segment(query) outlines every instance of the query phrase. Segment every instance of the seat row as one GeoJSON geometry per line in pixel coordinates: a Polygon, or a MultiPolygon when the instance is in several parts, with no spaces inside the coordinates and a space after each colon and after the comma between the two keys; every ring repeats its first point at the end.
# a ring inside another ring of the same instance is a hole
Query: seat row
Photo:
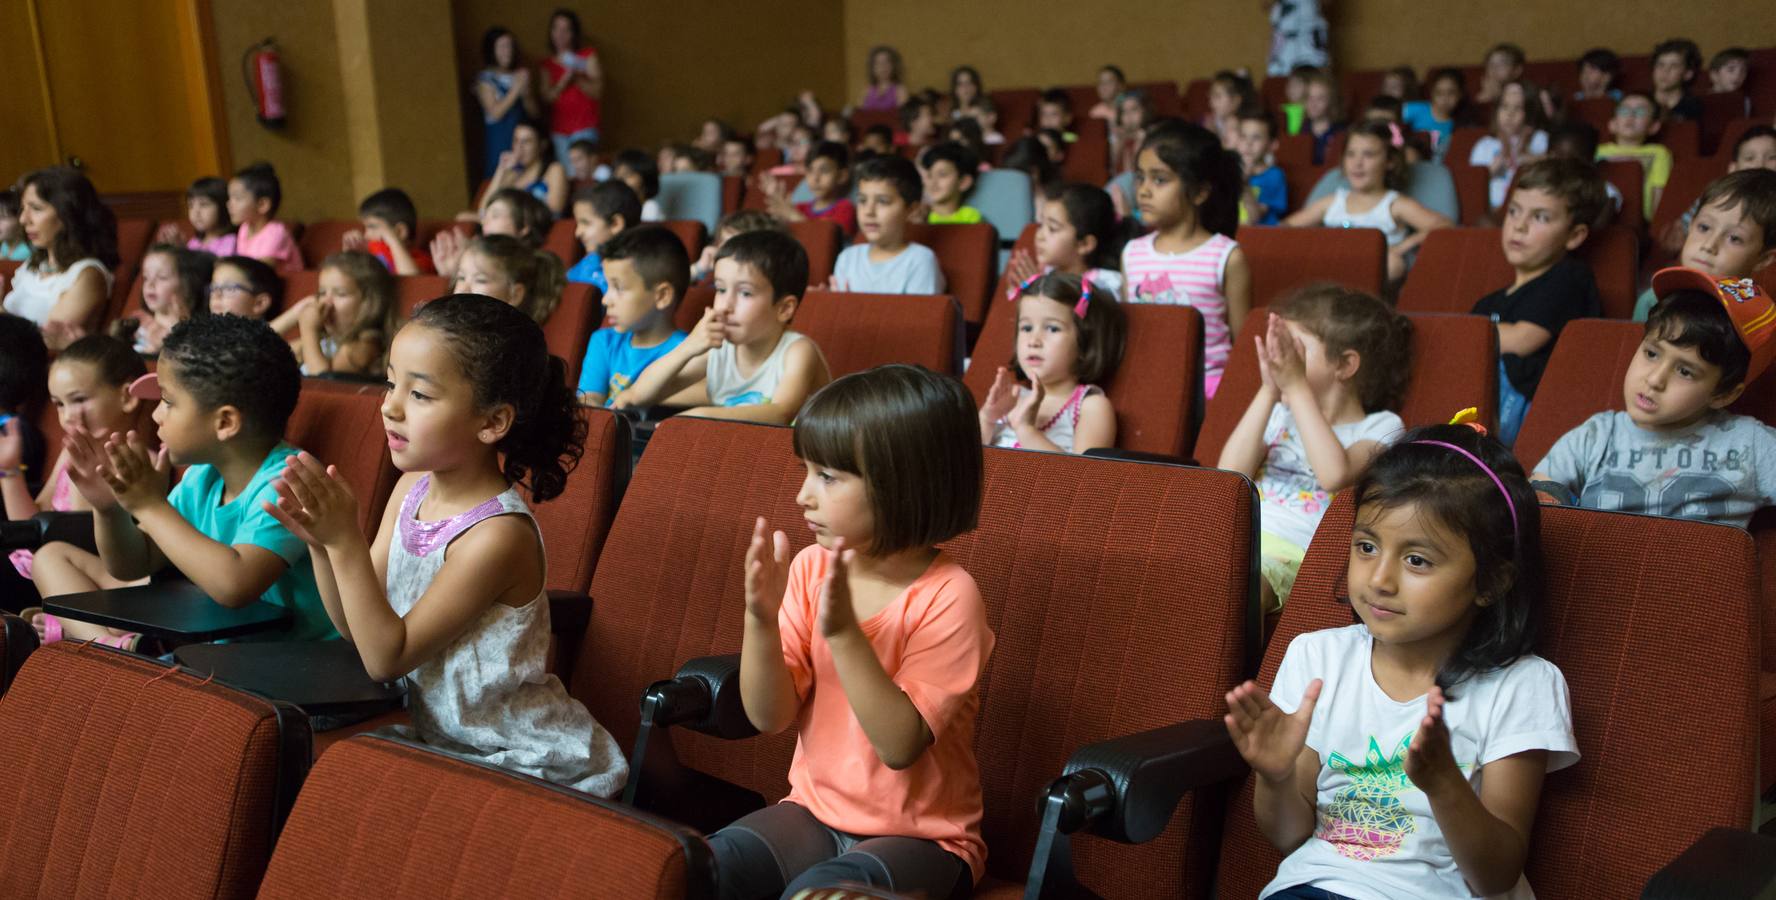
{"type": "MultiPolygon", "coordinates": [[[[665,421],[623,489],[622,420],[588,410],[596,440],[573,477],[594,485],[568,517],[541,520],[555,586],[562,524],[602,536],[561,552],[580,556],[587,598],[556,597],[551,609],[583,608],[578,623],[556,623],[561,645],[577,648],[556,670],[629,753],[637,813],[374,737],[352,737],[326,750],[302,787],[308,726],[299,710],[91,645],[51,645],[16,667],[18,625],[0,629],[12,684],[0,701],[0,753],[19,775],[0,786],[0,893],[188,896],[419,895],[528,895],[567,883],[604,896],[707,896],[710,872],[703,842],[662,815],[704,830],[785,793],[792,735],[748,738],[732,722],[733,662],[742,627],[740,562],[757,514],[805,545],[793,497],[802,475],[786,429],[697,419],[665,421]],[[680,687],[651,694],[703,699],[639,709],[638,698],[682,670],[680,687]]],[[[1352,512],[1342,497],[1316,536],[1276,636],[1264,647],[1256,594],[1256,495],[1247,479],[1230,472],[1124,460],[988,449],[981,526],[944,547],[978,582],[998,644],[983,677],[977,735],[989,860],[978,896],[1065,895],[1069,879],[1106,898],[1253,897],[1277,857],[1250,824],[1250,784],[1220,725],[1223,692],[1253,674],[1267,685],[1292,635],[1352,621],[1340,595],[1352,512]]],[[[1572,509],[1544,510],[1543,541],[1549,569],[1548,624],[1539,650],[1567,674],[1582,762],[1547,779],[1531,847],[1528,875],[1541,897],[1627,896],[1712,828],[1748,826],[1756,773],[1757,559],[1749,536],[1724,526],[1572,509]],[[1673,601],[1700,604],[1691,614],[1673,614],[1673,601]],[[1680,754],[1659,738],[1683,734],[1680,754]],[[1622,565],[1629,557],[1672,565],[1622,565]]]]}

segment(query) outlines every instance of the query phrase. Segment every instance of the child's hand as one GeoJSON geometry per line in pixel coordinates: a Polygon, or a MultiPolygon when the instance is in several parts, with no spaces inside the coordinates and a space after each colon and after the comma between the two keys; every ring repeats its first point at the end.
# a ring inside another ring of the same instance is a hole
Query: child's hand
{"type": "Polygon", "coordinates": [[[694,270],[706,273],[711,272],[714,266],[717,249],[714,245],[709,245],[704,248],[694,266],[694,270]]]}
{"type": "Polygon", "coordinates": [[[1017,400],[1017,384],[1007,367],[1002,366],[997,369],[994,381],[981,410],[982,418],[989,423],[996,423],[1006,418],[1012,410],[1017,400]]]}
{"type": "Polygon", "coordinates": [[[514,72],[512,86],[513,90],[521,93],[528,89],[531,79],[531,74],[529,70],[521,67],[514,72]]]}
{"type": "Polygon", "coordinates": [[[1039,412],[1046,395],[1045,389],[1040,381],[1032,378],[1032,387],[1029,393],[1018,399],[1008,417],[1013,427],[1021,433],[1027,430],[1042,431],[1041,427],[1037,420],[1039,412]]]}
{"type": "Polygon", "coordinates": [[[178,246],[184,246],[186,242],[177,223],[169,222],[162,225],[156,234],[154,243],[165,244],[172,244],[178,246]]]}
{"type": "Polygon", "coordinates": [[[745,597],[747,613],[760,623],[775,627],[787,587],[788,568],[790,557],[788,538],[782,531],[769,532],[764,516],[756,519],[754,531],[745,559],[745,597]]]}
{"type": "Polygon", "coordinates": [[[170,464],[165,446],[151,454],[141,436],[132,430],[123,435],[112,434],[104,446],[105,460],[99,468],[99,473],[120,505],[133,514],[156,502],[165,500],[170,486],[170,464]]]}
{"type": "Polygon", "coordinates": [[[64,437],[64,446],[68,454],[67,470],[70,480],[91,508],[96,511],[103,512],[116,508],[118,501],[98,471],[105,460],[104,448],[100,442],[77,423],[67,428],[64,437]]]}
{"type": "Polygon", "coordinates": [[[1286,392],[1297,385],[1305,382],[1305,369],[1304,348],[1300,339],[1280,316],[1271,313],[1269,324],[1269,335],[1265,342],[1266,360],[1270,379],[1279,391],[1286,392]]]}
{"type": "Polygon", "coordinates": [[[1027,250],[1019,250],[1012,255],[1008,261],[1007,270],[1013,293],[1009,299],[1016,300],[1015,291],[1029,279],[1037,275],[1040,271],[1040,264],[1033,254],[1027,250]]]}
{"type": "Polygon", "coordinates": [[[61,349],[87,335],[87,329],[77,324],[56,320],[48,320],[40,328],[46,345],[52,349],[61,349]]]}
{"type": "Polygon", "coordinates": [[[343,251],[364,250],[370,239],[365,230],[355,229],[344,234],[341,244],[343,251]]]}
{"type": "Polygon", "coordinates": [[[517,157],[514,151],[503,151],[500,155],[498,162],[497,170],[501,172],[515,172],[520,168],[517,162],[517,157]]]}
{"type": "Polygon", "coordinates": [[[430,243],[429,248],[436,270],[440,273],[455,273],[463,250],[463,241],[460,234],[453,228],[446,228],[438,233],[430,243]]]}
{"type": "Polygon", "coordinates": [[[299,312],[298,322],[304,334],[318,333],[331,318],[332,309],[331,302],[327,300],[318,299],[303,307],[299,312]]]}
{"type": "Polygon", "coordinates": [[[292,533],[311,545],[329,548],[343,547],[364,541],[357,520],[359,508],[351,489],[334,466],[324,467],[306,451],[286,459],[284,474],[273,483],[279,498],[274,511],[270,503],[265,504],[267,511],[291,528],[292,533]]]}
{"type": "Polygon", "coordinates": [[[1253,770],[1272,785],[1282,784],[1292,777],[1297,759],[1304,747],[1313,711],[1323,687],[1322,679],[1315,679],[1307,686],[1297,710],[1292,714],[1284,714],[1255,683],[1248,680],[1224,696],[1230,712],[1223,718],[1236,747],[1253,770]]]}
{"type": "Polygon", "coordinates": [[[1276,379],[1270,376],[1270,346],[1265,343],[1263,334],[1253,334],[1251,342],[1258,345],[1258,378],[1259,386],[1264,390],[1273,391],[1277,389],[1276,379]]]}
{"type": "Polygon", "coordinates": [[[846,549],[844,538],[835,538],[830,553],[830,564],[827,580],[822,584],[817,626],[822,637],[830,640],[855,632],[862,634],[849,591],[847,572],[848,563],[855,557],[856,550],[846,549]]]}
{"type": "Polygon", "coordinates": [[[725,322],[717,313],[715,307],[711,306],[704,313],[692,333],[695,339],[687,339],[684,343],[692,349],[692,358],[720,348],[725,340],[725,322]]]}
{"type": "Polygon", "coordinates": [[[1443,716],[1447,701],[1440,687],[1432,686],[1426,697],[1426,713],[1411,741],[1405,762],[1405,772],[1411,781],[1428,795],[1457,785],[1466,786],[1466,781],[1453,755],[1448,727],[1443,716]]]}

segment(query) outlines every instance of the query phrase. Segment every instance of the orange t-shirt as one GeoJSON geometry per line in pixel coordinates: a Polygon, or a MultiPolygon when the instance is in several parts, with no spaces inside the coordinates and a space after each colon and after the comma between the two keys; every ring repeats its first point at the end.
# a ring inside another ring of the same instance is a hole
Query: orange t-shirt
{"type": "Polygon", "coordinates": [[[979,679],[994,645],[977,586],[967,572],[942,553],[895,601],[860,626],[890,679],[909,697],[933,735],[933,742],[912,766],[898,772],[883,764],[849,706],[827,643],[816,636],[820,590],[829,569],[829,553],[812,544],[793,560],[779,622],[785,661],[802,705],[797,718],[798,740],[789,775],[791,790],[786,800],[803,805],[822,823],[838,831],[865,836],[900,836],[930,840],[967,862],[977,882],[984,872],[985,846],[981,835],[982,797],[974,745],[979,679]]]}

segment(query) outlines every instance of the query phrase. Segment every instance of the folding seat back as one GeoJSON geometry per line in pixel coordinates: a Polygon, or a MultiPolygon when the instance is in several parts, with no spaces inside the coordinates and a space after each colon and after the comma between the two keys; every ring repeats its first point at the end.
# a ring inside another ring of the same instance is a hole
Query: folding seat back
{"type": "Polygon", "coordinates": [[[0,260],[0,278],[4,280],[9,291],[10,289],[12,280],[18,270],[23,264],[22,262],[10,260],[0,260]]]}
{"type": "MultiPolygon", "coordinates": [[[[1480,138],[1485,137],[1489,132],[1489,127],[1462,126],[1452,130],[1449,139],[1448,148],[1443,158],[1444,164],[1452,168],[1456,166],[1469,164],[1473,148],[1480,138]]],[[[1491,109],[1485,109],[1483,118],[1477,120],[1491,123],[1491,109]]]]}
{"type": "MultiPolygon", "coordinates": [[[[989,870],[996,879],[1023,880],[1039,824],[1031,803],[1079,745],[1218,713],[1221,694],[1244,676],[1255,641],[1255,503],[1249,482],[1231,473],[988,448],[981,526],[944,546],[978,583],[998,643],[982,679],[976,750],[981,766],[989,870]],[[1030,488],[1035,483],[1065,515],[1030,528],[1030,488]]],[[[668,677],[688,658],[739,650],[743,618],[742,563],[755,515],[789,534],[795,551],[809,540],[792,499],[804,474],[790,451],[790,430],[707,420],[671,419],[661,425],[629,490],[593,581],[594,610],[573,691],[626,746],[636,733],[636,699],[651,680],[668,677]]],[[[1219,809],[1186,797],[1167,836],[1140,849],[1101,841],[1077,846],[1074,857],[1082,880],[1103,896],[1156,896],[1202,895],[1209,862],[1200,849],[1219,809]]],[[[793,737],[787,734],[730,742],[675,729],[671,743],[681,764],[776,799],[784,796],[793,737]]]]}
{"type": "Polygon", "coordinates": [[[1717,139],[1716,150],[1712,155],[1716,159],[1730,163],[1734,147],[1747,130],[1753,127],[1770,124],[1767,117],[1741,117],[1725,122],[1717,139]]]}
{"type": "MultiPolygon", "coordinates": [[[[1497,228],[1454,228],[1429,233],[1398,297],[1398,307],[1405,311],[1468,313],[1480,299],[1512,283],[1514,274],[1501,249],[1501,230],[1497,228]]],[[[1601,309],[1606,317],[1631,318],[1635,301],[1638,242],[1635,234],[1624,226],[1612,225],[1592,233],[1575,255],[1590,267],[1597,284],[1601,309]]]]}
{"type": "Polygon", "coordinates": [[[809,291],[796,313],[792,328],[812,339],[825,358],[833,378],[890,363],[914,364],[951,375],[957,372],[957,331],[962,327],[953,298],[948,296],[894,295],[809,291]]]}
{"type": "Polygon", "coordinates": [[[693,330],[706,310],[713,306],[715,299],[715,290],[710,285],[693,285],[687,289],[685,297],[681,301],[674,314],[674,322],[675,328],[688,334],[693,330]]]}
{"type": "Polygon", "coordinates": [[[740,175],[724,175],[722,179],[722,211],[724,216],[740,209],[745,195],[747,178],[740,175]]]}
{"type": "Polygon", "coordinates": [[[1617,101],[1607,97],[1571,101],[1570,112],[1573,119],[1591,126],[1597,130],[1600,136],[1607,136],[1609,122],[1614,117],[1617,101]]]}
{"type": "MultiPolygon", "coordinates": [[[[1034,122],[1041,91],[1033,88],[993,90],[988,93],[998,111],[1000,127],[1008,141],[1016,139],[1024,134],[1034,122]]],[[[898,128],[898,119],[893,123],[898,128]]]]}
{"type": "Polygon", "coordinates": [[[1524,64],[1523,77],[1540,86],[1544,86],[1560,92],[1563,88],[1569,93],[1577,86],[1577,65],[1571,60],[1559,60],[1528,61],[1524,64]]]}
{"type": "Polygon", "coordinates": [[[358,220],[320,220],[305,224],[298,244],[303,256],[306,268],[318,270],[327,257],[341,250],[346,233],[363,228],[358,220]]]}
{"type": "MultiPolygon", "coordinates": [[[[1696,96],[1702,106],[1702,115],[1699,121],[1699,155],[1716,156],[1720,153],[1721,139],[1729,123],[1746,119],[1746,95],[1742,90],[1729,93],[1700,93],[1696,96]]],[[[1731,145],[1726,145],[1727,152],[1731,152],[1731,145]]]]}
{"type": "Polygon", "coordinates": [[[1679,221],[1712,181],[1725,174],[1728,160],[1718,156],[1712,159],[1696,159],[1674,160],[1671,172],[1650,224],[1650,234],[1657,240],[1679,221]]]}
{"type": "MultiPolygon", "coordinates": [[[[990,320],[995,316],[995,307],[1004,303],[1019,286],[1012,281],[1011,273],[1007,270],[1002,273],[993,294],[989,296],[985,314],[989,321],[982,322],[982,334],[986,333],[991,324],[990,320]]],[[[1022,252],[1034,255],[1034,238],[1038,225],[1032,222],[1024,227],[1018,234],[1009,255],[1015,256],[1022,252]]],[[[1127,299],[1119,296],[1119,300],[1127,299]]]]}
{"type": "MultiPolygon", "coordinates": [[[[1266,108],[1275,109],[1280,108],[1287,99],[1288,76],[1266,76],[1259,85],[1260,96],[1266,108]]],[[[1195,114],[1199,118],[1203,113],[1199,112],[1195,114]]]]}
{"type": "Polygon", "coordinates": [[[907,228],[907,239],[928,246],[936,255],[945,283],[944,292],[954,296],[961,306],[963,318],[970,326],[980,326],[986,308],[988,295],[994,284],[998,237],[992,225],[984,223],[939,225],[913,224],[907,228]]]}
{"type": "Polygon", "coordinates": [[[1136,82],[1129,87],[1145,92],[1153,104],[1156,116],[1181,116],[1183,111],[1183,101],[1176,82],[1171,81],[1136,82]]]}
{"type": "Polygon", "coordinates": [[[0,786],[0,895],[11,897],[252,897],[265,869],[275,837],[307,768],[310,734],[307,718],[297,709],[181,672],[157,661],[92,645],[64,641],[33,652],[0,702],[0,747],[11,774],[0,786]]]}
{"type": "Polygon", "coordinates": [[[568,476],[564,492],[547,502],[536,503],[525,493],[542,536],[547,562],[547,586],[552,590],[585,594],[631,470],[631,431],[627,421],[610,410],[586,408],[581,410],[588,426],[582,457],[568,476]]]}
{"type": "MultiPolygon", "coordinates": [[[[1150,304],[1124,304],[1128,327],[1124,356],[1115,374],[1101,385],[1117,414],[1117,447],[1124,450],[1181,457],[1190,453],[1197,417],[1197,404],[1201,391],[1203,333],[1201,314],[1192,307],[1150,304]]],[[[990,309],[963,380],[978,401],[985,399],[999,367],[1009,365],[1014,353],[1016,310],[1014,304],[1001,300],[990,309]]]]}
{"type": "Polygon", "coordinates": [[[686,219],[675,219],[660,223],[674,234],[684,246],[689,257],[694,262],[699,258],[709,234],[714,229],[705,226],[701,221],[686,219]]]}
{"type": "MultiPolygon", "coordinates": [[[[896,130],[900,129],[900,123],[898,110],[867,110],[859,109],[853,111],[850,117],[851,123],[856,134],[860,136],[870,128],[879,125],[885,125],[896,130]]],[[[1001,122],[1006,121],[1003,107],[1001,107],[1001,122]]]]}
{"type": "Polygon", "coordinates": [[[1610,220],[1614,224],[1625,227],[1638,236],[1646,226],[1644,194],[1645,167],[1634,161],[1617,161],[1601,161],[1597,163],[1598,170],[1610,185],[1614,186],[1623,199],[1621,205],[1610,220]]]}
{"type": "Polygon", "coordinates": [[[117,241],[118,263],[112,270],[111,290],[106,305],[101,312],[101,325],[118,317],[129,296],[133,284],[140,271],[141,262],[152,239],[156,223],[153,219],[139,218],[122,218],[117,221],[117,241]]]}
{"type": "Polygon", "coordinates": [[[599,291],[594,285],[570,282],[564,288],[558,305],[542,325],[549,353],[564,359],[569,383],[577,384],[589,338],[603,320],[605,315],[599,291]]]}
{"type": "Polygon", "coordinates": [[[320,896],[372,896],[403,900],[450,896],[568,896],[588,893],[639,898],[713,898],[714,861],[701,837],[682,826],[563,787],[442,754],[399,739],[361,736],[343,741],[321,757],[305,785],[257,895],[263,900],[320,896]],[[364,835],[398,835],[399,841],[363,840],[364,835]]]}
{"type": "Polygon", "coordinates": [[[397,305],[401,319],[411,318],[420,306],[426,302],[450,294],[453,288],[453,282],[439,275],[409,275],[396,277],[397,305]]]}
{"type": "Polygon", "coordinates": [[[1653,137],[1653,141],[1664,144],[1670,151],[1675,161],[1700,158],[1701,124],[1696,121],[1667,121],[1663,123],[1659,133],[1653,137]]]}
{"type": "Polygon", "coordinates": [[[1346,114],[1352,119],[1359,119],[1370,102],[1381,90],[1386,74],[1386,70],[1372,69],[1346,72],[1340,75],[1340,94],[1345,103],[1346,114]]]}
{"type": "MultiPolygon", "coordinates": [[[[1454,221],[1460,220],[1461,211],[1458,187],[1449,169],[1433,162],[1421,161],[1408,167],[1406,185],[1402,192],[1434,212],[1440,213],[1454,221]]],[[[1350,185],[1339,166],[1333,165],[1328,167],[1301,205],[1307,205],[1350,185]]],[[[1329,150],[1328,160],[1334,160],[1333,152],[1342,153],[1342,142],[1335,138],[1334,148],[1329,150]]]]}
{"type": "Polygon", "coordinates": [[[714,232],[721,216],[722,190],[721,177],[715,173],[703,172],[674,172],[661,174],[659,194],[655,198],[667,220],[690,219],[700,221],[708,231],[714,232]]]}
{"type": "MultiPolygon", "coordinates": [[[[305,298],[316,295],[318,291],[319,269],[304,270],[280,273],[282,288],[282,296],[279,311],[289,309],[305,298]]],[[[285,334],[286,337],[294,338],[296,334],[285,334]]],[[[397,286],[401,279],[397,278],[397,286]]]]}
{"type": "Polygon", "coordinates": [[[1489,219],[1490,210],[1490,172],[1486,167],[1469,165],[1465,160],[1449,160],[1447,166],[1455,185],[1461,215],[1458,220],[1461,225],[1474,227],[1489,219]]]}
{"type": "Polygon", "coordinates": [[[968,203],[980,211],[985,222],[993,226],[1000,244],[1016,240],[1032,219],[1034,189],[1027,174],[1021,171],[1006,169],[992,169],[977,174],[974,188],[968,198],[968,203]]]}
{"type": "Polygon", "coordinates": [[[1082,120],[1075,119],[1073,127],[1078,139],[1066,147],[1066,156],[1062,164],[1062,175],[1065,180],[1099,184],[1109,176],[1109,154],[1108,129],[1106,120],[1089,118],[1082,120]]]}
{"type": "Polygon", "coordinates": [[[809,258],[809,285],[825,284],[830,281],[837,256],[844,245],[843,230],[834,222],[823,220],[806,220],[787,224],[788,232],[801,243],[809,258]]]}
{"type": "MultiPolygon", "coordinates": [[[[1497,421],[1497,330],[1486,317],[1435,313],[1408,313],[1413,325],[1410,377],[1397,412],[1408,427],[1446,422],[1461,409],[1476,407],[1484,424],[1497,421]]],[[[1193,456],[1203,465],[1216,466],[1226,442],[1261,385],[1255,344],[1237,340],[1217,393],[1209,403],[1193,456]]],[[[1261,308],[1250,312],[1248,322],[1266,322],[1270,309],[1261,308]]]]}
{"type": "Polygon", "coordinates": [[[1613,224],[1592,233],[1576,253],[1591,269],[1597,286],[1601,310],[1604,318],[1631,319],[1638,296],[1638,259],[1639,247],[1638,232],[1623,224],[1613,224]]]}
{"type": "Polygon", "coordinates": [[[360,524],[367,537],[374,537],[390,494],[400,475],[389,455],[386,432],[381,415],[383,392],[379,386],[319,379],[304,379],[300,399],[284,433],[286,441],[326,464],[336,466],[351,486],[360,504],[360,524]]]}
{"type": "Polygon", "coordinates": [[[1386,243],[1382,232],[1376,229],[1304,228],[1241,226],[1237,236],[1251,274],[1251,303],[1253,307],[1272,305],[1296,288],[1315,282],[1334,282],[1376,294],[1380,294],[1386,275],[1386,243]]]}
{"type": "Polygon", "coordinates": [[[571,218],[559,219],[552,224],[543,244],[543,248],[557,256],[569,268],[584,255],[584,250],[574,234],[574,222],[571,218]]]}
{"type": "Polygon", "coordinates": [[[1651,79],[1652,59],[1649,53],[1618,57],[1621,65],[1617,86],[1624,91],[1637,91],[1646,92],[1651,90],[1651,79]]]}
{"type": "Polygon", "coordinates": [[[1079,121],[1089,118],[1090,111],[1097,102],[1096,85],[1070,85],[1060,89],[1067,93],[1071,111],[1076,125],[1079,121]]]}
{"type": "MultiPolygon", "coordinates": [[[[1539,507],[1547,587],[1537,652],[1560,668],[1567,682],[1581,759],[1576,765],[1549,775],[1542,789],[1525,873],[1538,898],[1637,897],[1649,877],[1714,826],[1749,827],[1756,767],[1757,565],[1751,538],[1738,529],[1699,522],[1561,507],[1539,507]],[[1683,752],[1673,753],[1672,736],[1682,736],[1683,752]],[[1698,678],[1697,661],[1706,660],[1707,676],[1698,678]]],[[[1268,689],[1290,641],[1300,633],[1352,624],[1353,614],[1343,597],[1353,510],[1349,492],[1339,495],[1319,527],[1267,652],[1258,682],[1268,689]]],[[[1253,824],[1249,776],[1230,809],[1220,863],[1220,897],[1253,898],[1274,873],[1280,856],[1253,824]]]]}
{"type": "MultiPolygon", "coordinates": [[[[1300,133],[1293,135],[1286,135],[1279,137],[1274,157],[1277,164],[1286,170],[1313,167],[1313,158],[1314,139],[1311,134],[1300,133]]],[[[1307,196],[1303,193],[1293,196],[1307,196]]]]}

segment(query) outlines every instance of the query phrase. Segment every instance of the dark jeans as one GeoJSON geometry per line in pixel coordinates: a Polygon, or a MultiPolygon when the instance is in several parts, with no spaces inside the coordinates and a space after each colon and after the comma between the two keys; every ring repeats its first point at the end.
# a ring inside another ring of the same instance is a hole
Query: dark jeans
{"type": "Polygon", "coordinates": [[[961,858],[944,850],[933,841],[903,837],[859,837],[828,828],[801,805],[785,802],[754,812],[708,837],[717,863],[720,900],[758,900],[775,897],[789,897],[805,889],[844,883],[860,884],[942,900],[966,897],[972,890],[972,871],[961,858]]]}

